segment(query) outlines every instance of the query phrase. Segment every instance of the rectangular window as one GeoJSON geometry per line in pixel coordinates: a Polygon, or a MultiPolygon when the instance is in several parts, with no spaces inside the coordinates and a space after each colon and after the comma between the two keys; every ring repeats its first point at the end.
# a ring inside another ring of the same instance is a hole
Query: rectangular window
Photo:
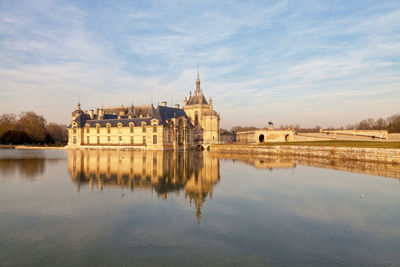
{"type": "Polygon", "coordinates": [[[90,138],[91,137],[87,136],[87,144],[91,143],[90,142],[90,138]]]}
{"type": "Polygon", "coordinates": [[[143,136],[143,144],[146,145],[146,136],[143,136]]]}
{"type": "Polygon", "coordinates": [[[107,133],[110,134],[110,126],[107,126],[107,133]]]}
{"type": "Polygon", "coordinates": [[[73,134],[76,134],[76,128],[74,126],[73,130],[73,134]]]}
{"type": "Polygon", "coordinates": [[[100,136],[97,136],[97,144],[100,144],[100,136]]]}
{"type": "Polygon", "coordinates": [[[133,125],[130,125],[130,133],[133,133],[134,131],[133,125]]]}
{"type": "Polygon", "coordinates": [[[153,126],[153,133],[156,133],[157,131],[157,126],[153,126]]]}
{"type": "Polygon", "coordinates": [[[76,137],[74,135],[73,140],[73,144],[76,144],[76,137]]]}
{"type": "Polygon", "coordinates": [[[89,133],[90,131],[90,129],[88,125],[86,128],[86,132],[89,133]]]}
{"type": "Polygon", "coordinates": [[[153,144],[157,144],[157,135],[153,135],[153,144]]]}
{"type": "Polygon", "coordinates": [[[122,136],[119,136],[119,143],[122,143],[122,136]]]}
{"type": "Polygon", "coordinates": [[[107,139],[108,141],[109,143],[110,141],[110,137],[109,135],[107,139]]]}
{"type": "Polygon", "coordinates": [[[142,132],[145,133],[146,131],[146,130],[145,126],[142,126],[142,132]]]}
{"type": "Polygon", "coordinates": [[[97,134],[101,133],[100,132],[99,127],[97,124],[96,129],[97,134]]]}
{"type": "Polygon", "coordinates": [[[130,140],[132,145],[134,144],[134,137],[132,135],[130,140]]]}

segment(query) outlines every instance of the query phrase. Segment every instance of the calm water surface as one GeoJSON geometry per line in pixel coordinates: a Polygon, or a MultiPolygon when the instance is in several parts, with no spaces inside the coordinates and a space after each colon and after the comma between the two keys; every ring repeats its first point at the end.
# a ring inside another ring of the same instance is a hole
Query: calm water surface
{"type": "Polygon", "coordinates": [[[353,162],[326,162],[322,160],[304,160],[273,158],[260,159],[198,152],[183,153],[161,152],[127,152],[12,150],[0,151],[0,266],[131,266],[154,265],[352,265],[372,266],[381,265],[400,265],[400,170],[399,166],[368,164],[353,162]]]}

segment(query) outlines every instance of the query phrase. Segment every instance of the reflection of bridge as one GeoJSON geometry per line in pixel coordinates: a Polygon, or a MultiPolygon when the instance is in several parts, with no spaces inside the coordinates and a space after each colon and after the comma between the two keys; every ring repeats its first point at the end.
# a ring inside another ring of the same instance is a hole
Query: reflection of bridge
{"type": "Polygon", "coordinates": [[[199,144],[200,151],[201,150],[209,151],[210,149],[211,144],[218,144],[218,142],[212,142],[210,143],[203,143],[199,144]]]}
{"type": "Polygon", "coordinates": [[[87,185],[91,188],[96,187],[101,191],[105,188],[110,187],[128,188],[132,191],[137,190],[154,190],[157,194],[163,198],[167,198],[169,193],[178,194],[183,191],[185,197],[195,204],[197,210],[196,214],[199,220],[201,213],[201,208],[207,197],[212,197],[213,188],[219,181],[219,159],[210,157],[206,154],[199,152],[193,152],[189,153],[166,151],[142,151],[130,152],[126,151],[69,150],[68,170],[78,189],[83,185],[87,185]]]}

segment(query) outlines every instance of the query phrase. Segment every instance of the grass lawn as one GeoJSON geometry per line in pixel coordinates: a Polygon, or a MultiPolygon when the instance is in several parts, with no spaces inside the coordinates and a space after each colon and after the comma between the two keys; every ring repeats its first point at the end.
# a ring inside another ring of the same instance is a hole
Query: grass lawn
{"type": "Polygon", "coordinates": [[[382,141],[362,141],[342,140],[328,140],[324,141],[308,141],[286,142],[273,142],[261,144],[262,145],[285,145],[308,146],[324,146],[345,147],[352,147],[379,148],[393,148],[400,149],[400,142],[382,141]]]}

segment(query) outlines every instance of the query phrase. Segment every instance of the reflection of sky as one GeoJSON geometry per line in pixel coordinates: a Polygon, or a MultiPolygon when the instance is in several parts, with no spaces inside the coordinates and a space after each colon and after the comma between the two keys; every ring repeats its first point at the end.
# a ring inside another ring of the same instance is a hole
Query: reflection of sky
{"type": "Polygon", "coordinates": [[[400,258],[397,253],[400,245],[399,216],[400,193],[398,180],[331,170],[302,167],[291,169],[257,169],[236,161],[221,160],[221,183],[214,188],[213,197],[205,202],[202,211],[202,218],[198,226],[188,200],[181,196],[170,195],[167,199],[159,198],[149,190],[130,191],[113,188],[106,189],[100,192],[83,186],[78,193],[67,172],[67,159],[57,161],[45,162],[45,170],[34,182],[24,179],[18,179],[18,172],[0,181],[0,259],[3,264],[50,265],[63,259],[65,265],[115,265],[166,262],[170,264],[267,264],[334,265],[341,264],[362,265],[386,263],[399,264],[400,258]],[[366,198],[359,198],[362,193],[366,198]]]}

